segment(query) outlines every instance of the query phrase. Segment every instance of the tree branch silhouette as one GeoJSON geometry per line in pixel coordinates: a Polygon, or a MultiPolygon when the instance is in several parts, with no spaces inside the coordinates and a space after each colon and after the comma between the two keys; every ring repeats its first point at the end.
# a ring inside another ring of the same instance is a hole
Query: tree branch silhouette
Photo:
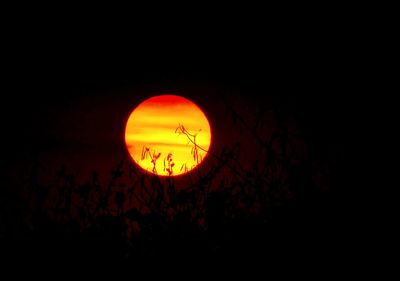
{"type": "Polygon", "coordinates": [[[185,135],[188,139],[194,146],[194,152],[193,152],[195,159],[199,164],[198,160],[199,154],[198,155],[198,150],[205,152],[210,155],[214,158],[222,163],[224,163],[231,171],[235,173],[235,175],[242,179],[246,179],[243,173],[238,170],[227,161],[229,159],[224,159],[214,153],[203,148],[196,143],[196,138],[197,134],[192,134],[181,124],[179,124],[179,125],[175,131],[175,133],[181,134],[185,135]]]}

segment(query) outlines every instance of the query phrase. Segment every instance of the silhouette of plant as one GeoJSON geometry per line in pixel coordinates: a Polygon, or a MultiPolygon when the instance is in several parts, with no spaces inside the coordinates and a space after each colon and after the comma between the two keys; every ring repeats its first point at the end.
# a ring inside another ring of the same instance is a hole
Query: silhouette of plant
{"type": "Polygon", "coordinates": [[[141,160],[144,160],[150,158],[151,164],[153,165],[152,172],[155,174],[157,174],[156,166],[157,162],[161,155],[161,153],[156,153],[153,149],[153,153],[150,152],[150,148],[144,146],[142,149],[141,160]]]}
{"type": "MultiPolygon", "coordinates": [[[[303,191],[313,185],[306,180],[311,177],[305,168],[301,180],[298,171],[310,163],[294,164],[290,160],[289,146],[293,146],[293,140],[302,136],[292,134],[281,116],[269,140],[259,133],[262,126],[262,114],[258,112],[254,124],[250,124],[236,112],[232,106],[227,105],[227,110],[233,118],[232,122],[239,124],[243,131],[248,131],[248,138],[253,138],[259,146],[259,157],[251,168],[245,168],[239,155],[242,148],[238,145],[227,147],[218,152],[206,150],[197,144],[196,138],[201,131],[190,133],[182,123],[176,128],[175,133],[186,137],[192,146],[191,155],[196,163],[200,164],[202,152],[210,155],[213,162],[208,169],[203,169],[196,174],[188,173],[183,187],[178,187],[173,176],[175,164],[172,151],[164,159],[164,170],[168,177],[158,177],[156,165],[162,154],[143,146],[140,161],[150,160],[153,174],[144,173],[131,163],[119,162],[115,169],[111,171],[107,182],[101,182],[97,173],[93,172],[88,178],[87,182],[77,183],[73,175],[64,167],[57,171],[55,184],[46,186],[32,181],[36,197],[29,196],[25,205],[30,207],[29,215],[35,217],[32,229],[45,228],[43,221],[51,221],[55,224],[61,224],[65,231],[82,235],[91,235],[100,241],[118,241],[118,246],[110,243],[110,249],[123,249],[119,254],[125,258],[152,253],[154,248],[160,249],[176,238],[204,240],[211,239],[212,243],[204,248],[222,247],[220,243],[226,233],[235,233],[250,221],[255,225],[265,225],[271,216],[273,210],[289,204],[299,190],[303,191]],[[154,246],[164,240],[164,246],[154,246]],[[74,230],[78,224],[79,231],[74,230]]],[[[180,171],[188,172],[189,168],[186,162],[180,167],[180,171]]]]}
{"type": "Polygon", "coordinates": [[[173,163],[172,153],[169,153],[166,159],[164,159],[164,171],[166,171],[168,176],[172,176],[173,174],[173,168],[175,165],[174,161],[173,163]]]}
{"type": "Polygon", "coordinates": [[[193,134],[188,131],[182,124],[179,124],[179,125],[175,131],[179,135],[183,134],[184,135],[188,138],[189,142],[193,144],[193,147],[191,151],[191,156],[192,154],[193,158],[197,164],[198,165],[200,161],[199,162],[199,158],[201,157],[199,154],[199,150],[201,150],[207,153],[209,152],[199,146],[198,145],[196,141],[197,134],[201,132],[201,128],[198,133],[193,134]]]}

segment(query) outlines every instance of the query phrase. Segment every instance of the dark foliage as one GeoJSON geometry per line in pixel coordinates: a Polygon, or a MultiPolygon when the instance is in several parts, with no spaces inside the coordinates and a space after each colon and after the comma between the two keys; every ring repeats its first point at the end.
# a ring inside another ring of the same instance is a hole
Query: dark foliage
{"type": "MultiPolygon", "coordinates": [[[[87,182],[81,183],[76,182],[73,175],[63,167],[55,173],[56,181],[51,185],[43,185],[34,179],[18,194],[5,194],[8,204],[18,204],[19,212],[2,204],[2,249],[13,259],[20,261],[55,261],[64,259],[79,263],[95,262],[122,263],[140,260],[161,261],[175,259],[180,260],[201,259],[214,260],[244,260],[261,258],[265,260],[277,260],[285,262],[305,259],[305,254],[314,262],[343,251],[343,241],[354,238],[347,234],[352,229],[350,206],[344,203],[341,192],[333,188],[319,185],[313,180],[312,157],[296,158],[296,139],[302,138],[299,134],[291,132],[285,121],[285,116],[275,111],[276,125],[269,139],[263,136],[262,112],[257,112],[254,124],[249,123],[237,113],[233,107],[227,104],[227,114],[231,114],[233,123],[259,145],[259,156],[250,170],[242,166],[239,155],[242,149],[237,145],[225,148],[221,151],[210,151],[213,163],[212,168],[191,173],[189,182],[182,188],[177,188],[173,177],[160,177],[150,174],[144,174],[131,164],[122,162],[111,172],[108,183],[101,184],[95,171],[87,182]]],[[[192,153],[196,159],[200,148],[192,141],[193,146],[192,153]]],[[[151,151],[143,147],[143,158],[151,151]]],[[[181,124],[180,133],[187,133],[181,124]]],[[[151,161],[159,157],[152,155],[151,161]]]]}

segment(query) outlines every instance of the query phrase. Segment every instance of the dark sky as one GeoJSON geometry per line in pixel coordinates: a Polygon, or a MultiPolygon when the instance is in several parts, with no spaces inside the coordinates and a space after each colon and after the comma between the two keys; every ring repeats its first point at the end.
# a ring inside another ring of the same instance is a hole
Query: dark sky
{"type": "Polygon", "coordinates": [[[272,108],[281,107],[295,116],[315,146],[327,151],[340,151],[348,124],[347,117],[352,114],[358,69],[367,62],[361,59],[362,53],[356,42],[362,34],[359,23],[353,22],[350,11],[337,14],[322,7],[321,14],[304,7],[307,12],[299,13],[296,7],[262,10],[254,14],[247,9],[238,11],[234,5],[222,14],[218,7],[207,12],[207,17],[203,17],[204,7],[195,12],[175,17],[157,13],[144,14],[132,13],[129,17],[111,13],[88,13],[83,7],[78,16],[70,17],[67,11],[47,14],[23,12],[10,23],[6,31],[5,72],[4,98],[7,110],[2,112],[8,142],[7,159],[18,162],[15,153],[24,159],[33,153],[63,159],[60,155],[90,150],[112,155],[116,153],[113,148],[121,145],[115,136],[121,133],[122,121],[135,104],[154,93],[172,92],[186,95],[202,105],[206,110],[219,112],[217,98],[234,96],[238,103],[248,104],[250,108],[261,103],[272,108]],[[93,139],[99,139],[95,145],[93,139]]]}

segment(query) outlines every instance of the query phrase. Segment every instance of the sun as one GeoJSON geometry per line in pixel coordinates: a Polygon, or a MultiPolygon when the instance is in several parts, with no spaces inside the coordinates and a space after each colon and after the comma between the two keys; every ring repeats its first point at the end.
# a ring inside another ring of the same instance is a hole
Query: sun
{"type": "Polygon", "coordinates": [[[149,98],[138,105],[131,113],[126,124],[125,135],[125,141],[127,149],[134,162],[146,171],[161,176],[175,176],[184,174],[190,171],[199,165],[204,159],[208,153],[211,142],[211,130],[209,122],[203,111],[193,102],[183,97],[175,95],[160,95],[149,98]]]}

